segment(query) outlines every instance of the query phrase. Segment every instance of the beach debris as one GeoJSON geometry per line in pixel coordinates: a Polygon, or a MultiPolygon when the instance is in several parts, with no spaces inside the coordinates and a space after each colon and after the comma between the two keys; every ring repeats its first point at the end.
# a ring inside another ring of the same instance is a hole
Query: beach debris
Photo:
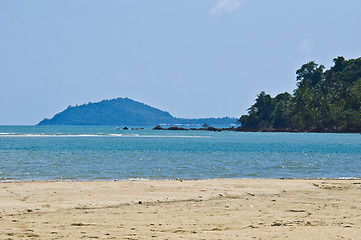
{"type": "Polygon", "coordinates": [[[246,226],[246,228],[260,228],[256,226],[255,226],[251,224],[251,225],[246,226]]]}
{"type": "Polygon", "coordinates": [[[32,233],[26,233],[24,234],[28,237],[35,238],[40,237],[40,235],[32,233]]]}
{"type": "Polygon", "coordinates": [[[72,223],[71,226],[95,226],[96,224],[82,223],[72,223]]]}
{"type": "Polygon", "coordinates": [[[210,230],[212,231],[222,231],[223,229],[217,227],[212,229],[210,230]]]}
{"type": "Polygon", "coordinates": [[[289,210],[285,210],[288,212],[293,212],[297,213],[302,212],[307,212],[304,210],[297,210],[291,209],[289,210]]]}
{"type": "Polygon", "coordinates": [[[142,204],[143,202],[142,201],[138,201],[138,204],[142,204]]]}
{"type": "Polygon", "coordinates": [[[285,225],[279,222],[276,222],[276,221],[272,223],[271,226],[280,226],[285,225]]]}

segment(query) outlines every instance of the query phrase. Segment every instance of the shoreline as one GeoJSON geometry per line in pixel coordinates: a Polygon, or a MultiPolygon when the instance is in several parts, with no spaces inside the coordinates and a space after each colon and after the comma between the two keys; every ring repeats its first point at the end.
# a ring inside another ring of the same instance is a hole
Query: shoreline
{"type": "Polygon", "coordinates": [[[203,179],[185,179],[181,178],[171,179],[91,179],[87,180],[71,179],[62,179],[40,180],[36,179],[32,180],[0,180],[0,184],[3,183],[23,183],[46,182],[79,182],[83,183],[90,182],[88,183],[97,182],[131,182],[154,181],[162,181],[166,182],[179,181],[181,182],[186,181],[212,181],[231,180],[229,181],[236,180],[234,181],[241,180],[239,181],[246,180],[268,180],[272,181],[283,180],[287,181],[288,180],[298,180],[302,181],[303,180],[307,181],[318,180],[327,180],[344,181],[357,180],[361,180],[361,177],[351,177],[329,178],[284,178],[279,178],[225,178],[203,179]]]}
{"type": "Polygon", "coordinates": [[[346,131],[338,129],[318,128],[299,129],[283,128],[274,128],[256,129],[252,129],[241,127],[216,128],[211,126],[207,127],[199,128],[185,128],[181,127],[173,126],[166,128],[164,128],[159,125],[155,126],[157,127],[152,128],[152,130],[156,130],[177,131],[202,131],[221,132],[225,131],[236,132],[264,132],[268,133],[272,132],[279,133],[350,133],[361,134],[360,130],[352,130],[346,131]]]}
{"type": "Polygon", "coordinates": [[[283,239],[357,239],[361,230],[361,205],[359,198],[361,191],[361,179],[229,179],[195,180],[173,179],[175,180],[113,181],[65,181],[61,180],[0,182],[0,224],[2,228],[0,235],[1,239],[126,239],[268,239],[272,238],[283,239]]]}
{"type": "Polygon", "coordinates": [[[75,182],[84,183],[119,182],[153,182],[151,181],[158,182],[172,182],[177,181],[181,182],[194,181],[223,181],[221,180],[230,181],[256,180],[264,181],[262,180],[277,181],[277,180],[284,181],[294,180],[297,181],[310,181],[317,180],[315,181],[321,180],[328,181],[326,180],[343,181],[361,180],[361,177],[342,177],[340,178],[226,178],[204,179],[185,179],[181,178],[173,179],[90,179],[86,180],[72,179],[59,179],[41,180],[37,179],[31,180],[0,180],[0,184],[5,183],[52,183],[61,182],[70,183],[75,182]]]}

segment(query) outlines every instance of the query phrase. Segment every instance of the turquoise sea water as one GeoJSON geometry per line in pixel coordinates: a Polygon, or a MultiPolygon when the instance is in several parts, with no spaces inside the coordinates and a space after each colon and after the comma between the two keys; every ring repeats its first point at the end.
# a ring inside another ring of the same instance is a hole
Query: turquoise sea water
{"type": "Polygon", "coordinates": [[[149,128],[142,130],[117,130],[113,127],[107,126],[102,127],[94,126],[79,127],[59,126],[0,126],[0,180],[54,180],[58,179],[79,180],[115,180],[138,179],[178,179],[255,178],[361,178],[361,134],[282,133],[209,132],[199,131],[154,131],[149,128]]]}

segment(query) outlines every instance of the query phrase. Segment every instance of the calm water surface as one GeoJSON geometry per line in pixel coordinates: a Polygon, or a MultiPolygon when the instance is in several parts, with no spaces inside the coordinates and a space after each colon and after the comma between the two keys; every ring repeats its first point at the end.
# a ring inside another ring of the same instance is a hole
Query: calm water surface
{"type": "Polygon", "coordinates": [[[156,179],[174,179],[178,178],[189,179],[244,178],[361,178],[361,134],[282,133],[207,132],[195,131],[154,131],[150,129],[140,130],[117,130],[113,127],[25,126],[0,126],[0,180],[54,180],[58,179],[79,180],[93,180],[156,179]]]}

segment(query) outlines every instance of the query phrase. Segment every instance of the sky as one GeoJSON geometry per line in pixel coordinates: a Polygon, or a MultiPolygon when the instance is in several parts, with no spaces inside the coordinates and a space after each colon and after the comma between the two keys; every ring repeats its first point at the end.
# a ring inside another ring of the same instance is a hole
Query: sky
{"type": "Polygon", "coordinates": [[[158,0],[106,0],[50,0],[0,0],[0,125],[33,125],[45,118],[50,118],[67,107],[92,102],[121,97],[127,97],[171,113],[175,117],[195,118],[204,117],[241,117],[253,103],[259,92],[265,91],[273,96],[286,91],[292,93],[296,86],[296,71],[304,64],[312,60],[331,68],[333,57],[342,56],[348,59],[361,57],[361,0],[184,0],[180,1],[158,0]]]}

